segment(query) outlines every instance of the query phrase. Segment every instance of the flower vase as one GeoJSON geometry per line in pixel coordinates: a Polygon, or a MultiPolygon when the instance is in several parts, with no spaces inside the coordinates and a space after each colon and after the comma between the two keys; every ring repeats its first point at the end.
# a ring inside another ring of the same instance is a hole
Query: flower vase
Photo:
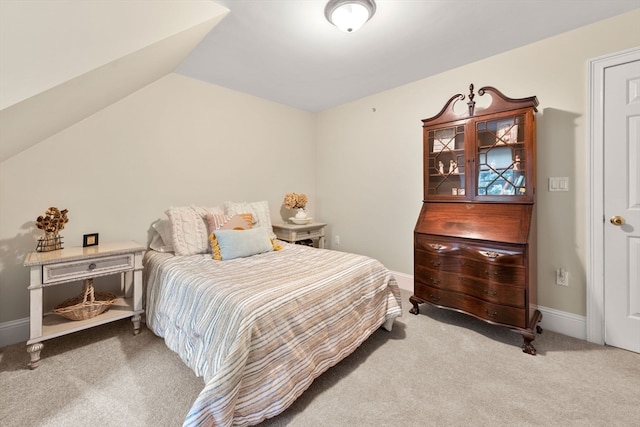
{"type": "Polygon", "coordinates": [[[63,249],[62,243],[62,237],[57,233],[50,232],[46,232],[45,235],[38,238],[36,252],[47,252],[56,250],[63,249]]]}
{"type": "Polygon", "coordinates": [[[295,216],[296,219],[298,219],[302,220],[307,218],[307,215],[305,210],[303,209],[305,208],[299,208],[295,216]]]}

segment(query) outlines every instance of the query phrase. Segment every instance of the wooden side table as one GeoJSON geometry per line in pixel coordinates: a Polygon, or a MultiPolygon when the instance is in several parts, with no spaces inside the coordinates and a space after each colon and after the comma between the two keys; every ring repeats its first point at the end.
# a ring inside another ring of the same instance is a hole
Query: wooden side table
{"type": "Polygon", "coordinates": [[[31,358],[29,365],[31,369],[37,368],[40,360],[40,353],[43,347],[42,341],[128,317],[132,319],[135,334],[139,333],[141,317],[143,312],[142,281],[142,258],[146,248],[134,242],[122,242],[118,243],[107,243],[89,247],[73,247],[47,252],[29,252],[23,264],[30,269],[30,283],[28,288],[30,295],[30,338],[27,342],[27,351],[31,358]],[[66,319],[53,313],[43,313],[43,288],[114,274],[121,274],[121,294],[107,311],[90,319],[74,321],[66,319]]]}
{"type": "Polygon", "coordinates": [[[275,224],[271,226],[278,239],[291,243],[294,243],[309,239],[313,240],[317,240],[317,248],[325,248],[325,229],[327,225],[326,223],[313,223],[302,225],[284,223],[282,224],[275,224]]]}

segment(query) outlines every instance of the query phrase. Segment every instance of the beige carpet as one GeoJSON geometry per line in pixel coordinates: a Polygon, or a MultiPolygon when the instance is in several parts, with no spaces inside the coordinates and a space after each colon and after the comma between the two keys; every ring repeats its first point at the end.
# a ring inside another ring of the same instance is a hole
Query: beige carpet
{"type": "MultiPolygon", "coordinates": [[[[598,346],[545,330],[534,342],[539,354],[531,357],[520,350],[521,336],[504,328],[492,326],[458,313],[423,306],[420,316],[409,315],[408,293],[403,292],[405,315],[395,323],[392,333],[380,329],[352,355],[317,379],[296,403],[279,416],[264,422],[263,426],[527,426],[640,426],[640,355],[615,348],[598,346]]],[[[140,335],[133,337],[131,321],[125,320],[45,342],[41,366],[33,371],[27,370],[28,357],[23,343],[0,349],[0,426],[179,426],[203,384],[160,339],[144,327],[140,335]]]]}

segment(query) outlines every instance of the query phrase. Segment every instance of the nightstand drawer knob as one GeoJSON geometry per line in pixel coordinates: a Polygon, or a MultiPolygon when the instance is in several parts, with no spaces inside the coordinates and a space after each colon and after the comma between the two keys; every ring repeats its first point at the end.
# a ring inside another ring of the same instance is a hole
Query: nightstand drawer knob
{"type": "Polygon", "coordinates": [[[98,266],[94,263],[92,263],[88,265],[88,270],[93,270],[98,266]]]}

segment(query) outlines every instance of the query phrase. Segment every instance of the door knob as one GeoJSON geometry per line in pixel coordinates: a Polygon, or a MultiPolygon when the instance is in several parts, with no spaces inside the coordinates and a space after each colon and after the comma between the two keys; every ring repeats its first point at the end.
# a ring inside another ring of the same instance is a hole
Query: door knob
{"type": "Polygon", "coordinates": [[[625,222],[624,218],[620,216],[614,216],[612,217],[611,217],[610,221],[613,225],[620,226],[624,224],[625,222]]]}

